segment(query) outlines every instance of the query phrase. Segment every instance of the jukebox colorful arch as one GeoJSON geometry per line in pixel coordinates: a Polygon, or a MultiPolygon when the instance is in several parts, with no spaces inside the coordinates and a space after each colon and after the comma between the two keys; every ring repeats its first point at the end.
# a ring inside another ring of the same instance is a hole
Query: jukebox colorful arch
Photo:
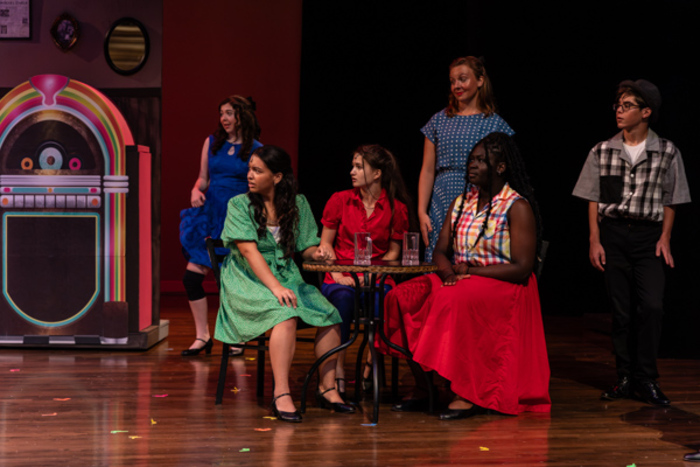
{"type": "Polygon", "coordinates": [[[150,154],[147,148],[135,145],[132,134],[121,113],[108,98],[90,85],[58,75],[39,75],[16,87],[0,100],[0,210],[2,228],[0,322],[0,344],[59,345],[123,345],[143,348],[144,334],[152,334],[159,325],[158,312],[152,308],[152,249],[150,207],[150,154]]]}

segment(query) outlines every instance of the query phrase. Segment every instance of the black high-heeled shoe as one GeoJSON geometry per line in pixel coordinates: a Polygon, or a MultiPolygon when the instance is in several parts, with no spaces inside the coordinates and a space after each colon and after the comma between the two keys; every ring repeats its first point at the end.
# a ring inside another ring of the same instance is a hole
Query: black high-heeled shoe
{"type": "Polygon", "coordinates": [[[280,397],[288,396],[291,398],[291,393],[283,393],[273,398],[270,407],[274,416],[278,419],[285,422],[294,423],[299,423],[302,421],[302,417],[298,409],[293,412],[285,412],[277,410],[276,402],[280,397]]]}
{"type": "Polygon", "coordinates": [[[346,382],[345,378],[336,378],[336,387],[339,393],[339,394],[344,401],[346,400],[346,392],[345,390],[346,386],[346,382]],[[342,381],[342,385],[343,387],[341,391],[341,380],[342,381]]]}
{"type": "Polygon", "coordinates": [[[343,403],[332,402],[325,398],[324,395],[329,392],[337,389],[333,387],[321,392],[318,389],[316,393],[316,397],[318,405],[322,408],[330,409],[338,413],[354,413],[356,410],[354,406],[343,403]]]}
{"type": "Polygon", "coordinates": [[[198,355],[203,349],[206,354],[210,354],[212,350],[213,346],[213,342],[211,337],[207,342],[200,338],[195,339],[205,343],[205,345],[199,348],[195,348],[183,350],[181,353],[182,356],[194,356],[198,355]]]}

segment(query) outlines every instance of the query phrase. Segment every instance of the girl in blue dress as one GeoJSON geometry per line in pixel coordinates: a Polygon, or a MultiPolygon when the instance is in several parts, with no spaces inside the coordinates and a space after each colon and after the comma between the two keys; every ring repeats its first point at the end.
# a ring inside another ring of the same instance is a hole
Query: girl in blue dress
{"type": "Polygon", "coordinates": [[[418,198],[418,215],[422,237],[426,246],[425,261],[431,261],[440,230],[452,200],[462,193],[465,181],[467,157],[478,142],[492,132],[502,132],[511,136],[515,133],[509,126],[496,112],[495,100],[490,81],[482,61],[475,57],[469,56],[455,59],[449,67],[450,87],[451,91],[447,108],[435,114],[421,130],[425,137],[423,161],[419,179],[418,198]]]}
{"type": "MultiPolygon", "coordinates": [[[[210,354],[213,344],[208,323],[208,303],[202,284],[211,267],[206,247],[206,238],[211,237],[216,239],[220,237],[226,215],[228,201],[233,197],[248,191],[247,173],[250,154],[262,144],[257,141],[260,131],[252,100],[237,96],[230,96],[219,104],[219,125],[216,131],[205,140],[202,150],[199,175],[191,192],[191,208],[181,211],[180,238],[184,254],[188,262],[183,280],[196,327],[196,337],[190,348],[182,351],[183,356],[197,356],[202,350],[210,354]]],[[[222,250],[222,255],[228,251],[222,250]]]]}

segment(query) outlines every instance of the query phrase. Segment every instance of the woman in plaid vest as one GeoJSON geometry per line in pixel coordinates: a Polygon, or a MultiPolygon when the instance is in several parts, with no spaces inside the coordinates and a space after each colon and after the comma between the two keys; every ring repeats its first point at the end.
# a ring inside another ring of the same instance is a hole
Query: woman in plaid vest
{"type": "MultiPolygon", "coordinates": [[[[465,190],[452,203],[442,227],[434,256],[439,272],[404,282],[387,295],[385,330],[391,341],[410,350],[416,363],[426,370],[434,370],[450,382],[453,399],[447,410],[439,416],[444,420],[465,418],[491,410],[507,414],[517,414],[524,411],[549,412],[551,404],[548,392],[549,372],[537,285],[533,272],[541,237],[538,210],[522,159],[512,139],[504,133],[491,133],[479,142],[469,156],[465,190]]],[[[416,411],[428,406],[423,391],[418,387],[415,393],[392,408],[397,411],[416,411]]],[[[381,343],[379,347],[387,354],[402,356],[381,343]]],[[[421,369],[414,365],[414,375],[421,369]]]]}

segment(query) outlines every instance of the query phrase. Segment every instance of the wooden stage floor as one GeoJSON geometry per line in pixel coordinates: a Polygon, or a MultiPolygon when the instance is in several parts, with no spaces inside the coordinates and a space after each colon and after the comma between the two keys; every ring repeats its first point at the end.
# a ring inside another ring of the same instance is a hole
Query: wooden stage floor
{"type": "MultiPolygon", "coordinates": [[[[492,415],[445,423],[423,413],[391,413],[388,389],[381,407],[378,426],[368,426],[366,414],[340,415],[314,407],[313,393],[302,425],[286,424],[267,418],[272,389],[268,361],[266,397],[259,401],[255,395],[256,364],[252,351],[231,361],[223,405],[215,406],[214,399],[221,348],[218,342],[211,356],[181,358],[180,351],[191,343],[193,327],[184,295],[169,295],[162,299],[162,318],[170,320],[170,337],[147,352],[123,352],[19,349],[0,349],[0,372],[2,376],[0,466],[258,466],[263,465],[346,466],[500,465],[609,466],[661,466],[684,465],[683,454],[700,448],[700,362],[693,360],[660,360],[661,386],[673,402],[671,408],[656,408],[631,399],[612,403],[598,400],[601,390],[614,380],[614,365],[607,333],[608,323],[603,314],[577,318],[547,317],[545,321],[552,372],[551,385],[552,414],[523,414],[517,417],[492,415]]],[[[312,361],[311,344],[299,344],[292,370],[292,387],[298,404],[303,375],[312,361]]],[[[405,362],[400,369],[402,392],[412,383],[405,362]]]]}

